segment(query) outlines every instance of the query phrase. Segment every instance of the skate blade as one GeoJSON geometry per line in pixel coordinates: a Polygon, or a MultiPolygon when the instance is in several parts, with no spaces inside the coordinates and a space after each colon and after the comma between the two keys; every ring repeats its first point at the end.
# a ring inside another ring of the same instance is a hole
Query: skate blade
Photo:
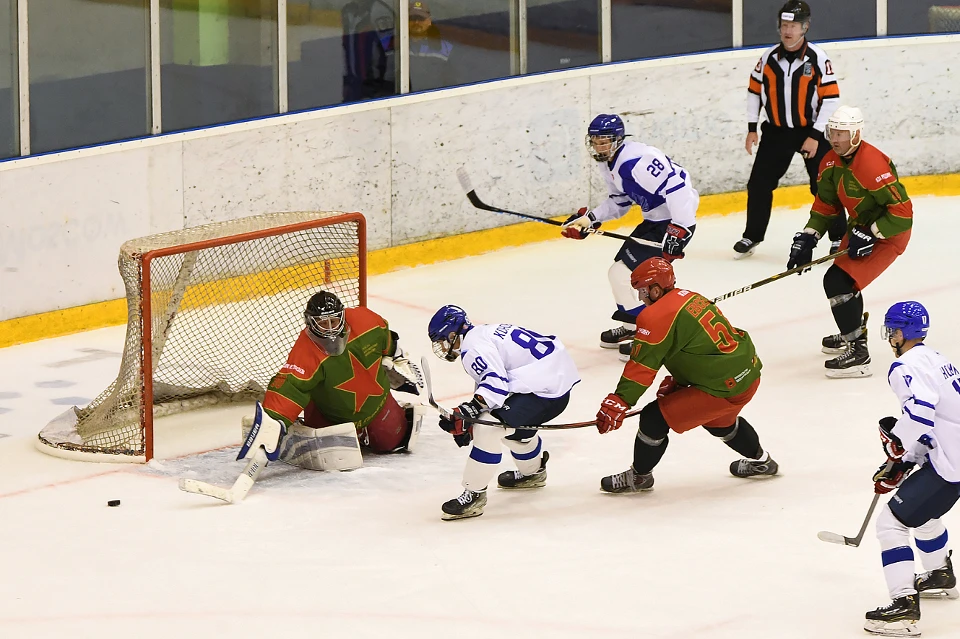
{"type": "Polygon", "coordinates": [[[753,255],[757,247],[752,247],[747,251],[743,253],[735,253],[733,257],[734,260],[741,260],[749,257],[753,255]]]}
{"type": "Polygon", "coordinates": [[[545,486],[545,480],[542,481],[528,484],[511,486],[499,485],[498,483],[498,488],[506,490],[528,490],[532,489],[541,488],[545,486]]]}
{"type": "MultiPolygon", "coordinates": [[[[599,344],[601,348],[608,349],[615,349],[619,348],[619,347],[622,342],[613,343],[613,344],[600,341],[599,344]]],[[[622,341],[627,341],[626,339],[622,341]]]]}
{"type": "Polygon", "coordinates": [[[821,351],[824,354],[833,355],[837,355],[842,354],[845,350],[845,348],[833,348],[822,346],[821,351]]]}
{"type": "Polygon", "coordinates": [[[832,379],[853,378],[869,377],[873,375],[869,365],[863,365],[844,369],[825,369],[825,376],[832,379]]]}
{"type": "Polygon", "coordinates": [[[932,589],[923,591],[919,594],[921,599],[944,599],[955,600],[960,598],[960,593],[957,588],[952,588],[948,589],[932,589]]]}
{"type": "Polygon", "coordinates": [[[888,622],[871,620],[867,620],[863,628],[869,633],[886,636],[920,636],[921,632],[917,621],[902,621],[888,622]]]}
{"type": "Polygon", "coordinates": [[[455,520],[471,518],[480,516],[484,513],[481,509],[476,511],[467,511],[459,515],[444,513],[441,515],[441,519],[445,521],[451,521],[455,520]]]}

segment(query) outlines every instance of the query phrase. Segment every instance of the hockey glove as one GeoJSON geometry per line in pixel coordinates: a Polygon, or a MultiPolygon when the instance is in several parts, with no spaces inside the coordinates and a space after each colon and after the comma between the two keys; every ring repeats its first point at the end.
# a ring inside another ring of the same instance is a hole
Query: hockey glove
{"type": "Polygon", "coordinates": [[[667,226],[662,245],[663,258],[669,261],[683,258],[684,254],[683,250],[691,238],[692,234],[690,230],[685,227],[672,223],[667,226]]]}
{"type": "MultiPolygon", "coordinates": [[[[815,233],[802,232],[795,233],[792,246],[791,246],[789,259],[787,263],[787,268],[792,269],[810,263],[813,259],[813,251],[816,246],[819,239],[819,235],[815,233]]],[[[808,269],[803,269],[799,274],[805,273],[808,269]]]]}
{"type": "Polygon", "coordinates": [[[872,252],[877,239],[868,228],[861,226],[856,226],[849,231],[848,254],[851,259],[860,259],[869,256],[872,252]]]}
{"type": "Polygon", "coordinates": [[[899,461],[894,463],[887,470],[887,463],[881,465],[873,477],[875,485],[875,493],[880,494],[885,494],[897,488],[911,472],[914,466],[914,462],[899,461]]]}
{"type": "Polygon", "coordinates": [[[237,460],[245,459],[255,454],[258,448],[263,447],[268,461],[276,461],[280,454],[280,444],[287,431],[286,425],[282,422],[273,418],[263,410],[262,406],[258,400],[255,406],[255,414],[252,426],[237,456],[237,460]]]}
{"type": "Polygon", "coordinates": [[[901,461],[906,452],[899,437],[892,432],[893,428],[897,422],[896,417],[889,416],[882,418],[879,422],[879,431],[883,449],[889,460],[896,462],[901,461]]]}
{"type": "Polygon", "coordinates": [[[590,234],[590,230],[595,230],[599,228],[601,223],[597,221],[593,213],[588,211],[586,207],[581,207],[577,213],[572,215],[563,223],[561,234],[565,237],[572,239],[583,240],[590,234]]]}
{"type": "Polygon", "coordinates": [[[472,400],[461,404],[453,410],[452,414],[448,417],[441,416],[439,424],[442,429],[451,434],[459,447],[467,446],[472,440],[472,425],[464,422],[464,418],[475,419],[487,408],[482,403],[479,397],[475,396],[472,400]]]}
{"type": "Polygon", "coordinates": [[[410,361],[402,349],[398,345],[393,356],[382,356],[381,365],[384,369],[390,386],[392,390],[418,395],[423,385],[423,378],[422,373],[417,365],[410,361]]]}
{"type": "Polygon", "coordinates": [[[614,393],[610,393],[602,402],[596,417],[598,431],[603,434],[616,430],[621,426],[624,418],[629,406],[624,400],[614,393]]]}
{"type": "Polygon", "coordinates": [[[680,387],[672,376],[668,375],[662,381],[656,393],[656,397],[661,398],[673,392],[680,387]]]}

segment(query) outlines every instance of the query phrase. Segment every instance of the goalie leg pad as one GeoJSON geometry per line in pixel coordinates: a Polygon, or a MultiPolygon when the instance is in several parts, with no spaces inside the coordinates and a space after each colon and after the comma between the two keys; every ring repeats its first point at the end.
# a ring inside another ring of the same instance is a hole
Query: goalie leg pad
{"type": "MultiPolygon", "coordinates": [[[[351,422],[320,428],[312,428],[299,421],[293,423],[280,443],[278,459],[288,464],[310,470],[352,470],[362,467],[362,457],[355,425],[351,422]]],[[[248,438],[254,422],[252,417],[244,417],[241,422],[244,439],[248,438]]]]}
{"type": "Polygon", "coordinates": [[[404,409],[409,428],[406,439],[395,452],[414,452],[424,416],[426,413],[426,406],[419,404],[404,404],[400,406],[404,409]]]}

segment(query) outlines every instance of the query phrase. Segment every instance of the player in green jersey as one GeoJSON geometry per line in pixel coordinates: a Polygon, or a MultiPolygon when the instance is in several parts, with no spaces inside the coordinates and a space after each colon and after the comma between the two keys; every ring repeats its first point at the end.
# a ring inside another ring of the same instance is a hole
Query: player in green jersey
{"type": "Polygon", "coordinates": [[[264,440],[243,446],[255,451],[258,444],[264,446],[270,459],[278,458],[308,468],[346,470],[360,465],[359,442],[375,454],[413,450],[423,413],[421,406],[400,405],[390,392],[391,388],[418,394],[419,372],[406,358],[397,343],[398,337],[381,316],[364,307],[346,308],[334,294],[322,290],[310,298],[305,311],[305,324],[285,363],[268,385],[263,403],[262,424],[257,424],[264,440]]]}
{"type": "Polygon", "coordinates": [[[825,376],[833,378],[870,376],[871,361],[867,346],[867,320],[861,291],[882,273],[904,252],[911,235],[913,212],[912,204],[892,161],[878,149],[862,140],[863,117],[858,107],[840,106],[828,120],[826,131],[832,148],[821,161],[817,193],[805,228],[794,235],[787,267],[793,268],[810,262],[817,242],[838,217],[848,214],[847,232],[839,248],[848,250],[847,254],[837,257],[824,276],[823,284],[839,333],[822,338],[822,352],[838,356],[825,362],[825,376]]]}
{"type": "Polygon", "coordinates": [[[769,476],[777,473],[778,465],[762,447],[752,425],[739,415],[759,387],[761,363],[747,332],[734,328],[710,300],[695,292],[675,288],[675,275],[670,262],[654,256],[641,264],[632,272],[631,283],[646,306],[639,315],[630,360],[625,366],[616,390],[604,399],[597,415],[597,429],[605,434],[620,427],[626,412],[652,384],[659,369],[665,366],[670,374],[661,382],[656,399],[642,408],[638,434],[634,441],[634,459],[630,469],[601,479],[601,490],[613,493],[629,493],[652,489],[654,481],[652,472],[667,448],[669,430],[681,434],[700,425],[745,458],[732,462],[729,472],[738,477],[769,476]]]}

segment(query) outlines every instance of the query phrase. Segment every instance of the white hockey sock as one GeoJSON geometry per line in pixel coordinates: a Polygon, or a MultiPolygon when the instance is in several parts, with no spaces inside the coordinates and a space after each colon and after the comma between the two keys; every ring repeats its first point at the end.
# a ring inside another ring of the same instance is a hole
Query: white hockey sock
{"type": "Polygon", "coordinates": [[[915,575],[914,568],[914,554],[910,542],[909,530],[894,516],[888,505],[884,505],[878,517],[876,525],[877,537],[880,543],[883,568],[885,578],[891,599],[916,593],[914,582],[915,575]]]}
{"type": "Polygon", "coordinates": [[[914,530],[915,544],[919,552],[924,571],[930,571],[942,568],[946,565],[948,536],[947,530],[940,519],[933,519],[914,530]]]}
{"type": "MultiPolygon", "coordinates": [[[[639,299],[637,291],[630,285],[631,271],[623,262],[615,261],[608,271],[608,277],[615,302],[617,303],[618,309],[635,315],[643,306],[639,299]]],[[[624,323],[624,327],[635,329],[635,327],[624,323]]]]}
{"type": "Polygon", "coordinates": [[[518,470],[524,475],[530,475],[535,473],[539,470],[542,453],[542,442],[539,435],[535,434],[532,438],[522,441],[511,440],[504,438],[503,442],[510,450],[516,464],[518,470]]]}
{"type": "Polygon", "coordinates": [[[477,424],[473,428],[473,441],[464,471],[462,483],[464,488],[476,492],[484,490],[494,476],[498,465],[502,458],[500,440],[503,430],[499,427],[477,424]]]}

